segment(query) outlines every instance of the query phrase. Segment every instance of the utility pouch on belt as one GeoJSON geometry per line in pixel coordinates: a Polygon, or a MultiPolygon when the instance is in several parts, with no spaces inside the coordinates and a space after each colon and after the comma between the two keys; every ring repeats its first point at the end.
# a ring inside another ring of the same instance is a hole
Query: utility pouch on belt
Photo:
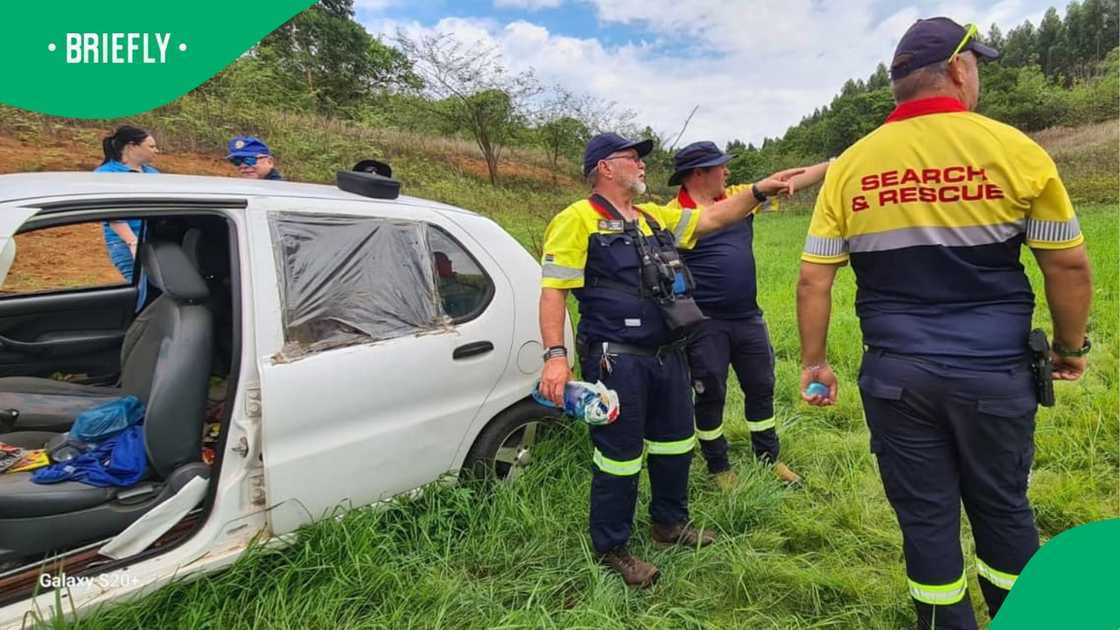
{"type": "Polygon", "coordinates": [[[1035,387],[1039,406],[1052,407],[1055,403],[1052,376],[1052,367],[1049,343],[1046,333],[1041,329],[1034,329],[1029,333],[1028,344],[1032,354],[1032,370],[1035,383],[1035,387]]]}

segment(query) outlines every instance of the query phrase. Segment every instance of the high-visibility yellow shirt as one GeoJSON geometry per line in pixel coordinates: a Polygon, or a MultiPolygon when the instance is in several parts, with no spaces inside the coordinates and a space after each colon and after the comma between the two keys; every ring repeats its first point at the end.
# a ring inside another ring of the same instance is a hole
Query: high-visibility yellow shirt
{"type": "Polygon", "coordinates": [[[1038,144],[1014,128],[969,111],[953,98],[930,98],[901,104],[884,124],[851,146],[829,168],[816,203],[802,257],[805,262],[828,264],[851,262],[858,284],[857,307],[866,344],[898,352],[984,359],[1016,358],[1024,354],[1034,296],[1019,261],[1021,244],[1044,250],[1075,247],[1084,241],[1073,207],[1052,159],[1038,144]]]}

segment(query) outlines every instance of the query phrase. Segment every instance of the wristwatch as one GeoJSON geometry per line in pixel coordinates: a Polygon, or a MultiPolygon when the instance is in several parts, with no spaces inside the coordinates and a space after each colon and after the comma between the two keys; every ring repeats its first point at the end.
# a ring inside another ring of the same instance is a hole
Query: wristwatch
{"type": "Polygon", "coordinates": [[[1058,355],[1062,357],[1079,357],[1084,356],[1091,350],[1091,343],[1089,337],[1086,336],[1080,349],[1075,350],[1069,349],[1065,347],[1055,340],[1052,346],[1053,351],[1058,355]]]}
{"type": "Polygon", "coordinates": [[[764,202],[768,199],[768,196],[759,189],[756,184],[752,183],[751,187],[751,191],[754,197],[760,204],[764,202]]]}
{"type": "Polygon", "coordinates": [[[553,358],[563,357],[567,357],[567,350],[565,346],[559,345],[557,346],[552,346],[546,349],[543,355],[543,360],[547,361],[553,358]]]}

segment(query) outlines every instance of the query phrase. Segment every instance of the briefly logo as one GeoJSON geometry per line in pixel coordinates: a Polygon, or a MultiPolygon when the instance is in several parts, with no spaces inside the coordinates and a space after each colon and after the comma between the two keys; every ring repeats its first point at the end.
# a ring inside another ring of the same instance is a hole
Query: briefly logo
{"type": "MultiPolygon", "coordinates": [[[[65,36],[65,63],[70,64],[166,64],[172,37],[172,33],[68,32],[65,36]]],[[[57,52],[58,46],[53,42],[49,42],[47,48],[49,52],[57,52]]],[[[181,52],[186,52],[188,44],[181,42],[176,47],[181,52]]]]}

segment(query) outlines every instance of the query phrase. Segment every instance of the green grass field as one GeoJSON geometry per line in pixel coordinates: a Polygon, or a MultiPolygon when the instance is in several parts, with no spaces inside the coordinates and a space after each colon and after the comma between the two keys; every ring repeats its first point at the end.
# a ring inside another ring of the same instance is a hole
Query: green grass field
{"type": "MultiPolygon", "coordinates": [[[[280,551],[257,550],[226,572],[164,589],[143,600],[109,609],[80,622],[81,627],[302,628],[350,627],[489,628],[900,628],[914,623],[906,588],[898,529],[878,478],[854,381],[861,343],[853,308],[854,286],[850,270],[840,272],[829,344],[831,358],[842,380],[839,405],[823,410],[801,405],[796,391],[798,345],[794,309],[794,285],[807,214],[765,214],[755,223],[760,293],[778,356],[776,403],[785,459],[806,477],[804,489],[787,490],[752,460],[739,398],[732,394],[725,416],[741,484],[733,494],[720,494],[709,486],[700,457],[694,459],[691,504],[694,520],[721,533],[718,544],[700,551],[660,550],[649,543],[644,478],[633,549],[662,568],[662,580],[651,590],[634,592],[597,566],[585,534],[591,449],[583,425],[562,425],[548,431],[528,474],[489,494],[476,485],[434,486],[418,498],[398,501],[381,511],[359,511],[302,531],[295,545],[280,551]]],[[[1079,524],[1120,515],[1118,440],[1118,205],[1080,206],[1080,215],[1094,265],[1096,287],[1090,333],[1094,340],[1090,372],[1080,382],[1057,384],[1058,407],[1039,411],[1036,460],[1030,492],[1044,539],[1079,524]]],[[[515,198],[492,214],[530,247],[552,208],[532,206],[554,200],[543,194],[526,207],[515,198]]],[[[1037,293],[1042,293],[1037,267],[1027,252],[1024,258],[1037,293]]],[[[986,619],[971,566],[971,596],[981,619],[986,619]]],[[[1040,302],[1036,323],[1046,326],[1047,311],[1040,302]]],[[[972,555],[965,525],[966,559],[972,555]]]]}

